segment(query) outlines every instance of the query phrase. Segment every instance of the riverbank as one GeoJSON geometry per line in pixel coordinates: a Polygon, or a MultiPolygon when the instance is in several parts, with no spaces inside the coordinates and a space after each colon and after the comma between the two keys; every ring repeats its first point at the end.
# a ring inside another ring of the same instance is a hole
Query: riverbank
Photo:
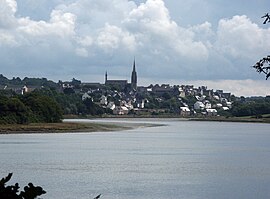
{"type": "MultiPolygon", "coordinates": [[[[118,131],[129,130],[137,128],[142,128],[160,126],[164,126],[160,124],[154,124],[150,122],[147,122],[143,119],[151,119],[149,118],[143,118],[139,117],[135,118],[143,120],[135,123],[128,120],[125,122],[117,122],[117,119],[124,119],[123,117],[117,117],[113,118],[101,118],[105,120],[97,123],[95,119],[91,120],[87,119],[67,119],[63,121],[65,122],[59,123],[35,123],[24,125],[14,124],[4,125],[0,125],[0,134],[19,134],[42,133],[64,133],[93,132],[97,132],[118,131]],[[106,121],[106,119],[115,119],[115,121],[106,121]]],[[[270,123],[270,118],[236,118],[214,117],[190,118],[186,118],[176,117],[172,118],[172,117],[165,118],[151,118],[154,119],[175,119],[183,121],[201,121],[224,122],[230,122],[263,123],[270,123]]],[[[126,119],[132,119],[134,118],[128,117],[126,119]]]]}
{"type": "Polygon", "coordinates": [[[155,124],[147,122],[142,121],[137,123],[129,122],[103,121],[96,122],[96,120],[82,119],[75,120],[71,119],[66,119],[61,123],[33,123],[25,125],[16,124],[0,125],[0,134],[20,134],[43,133],[69,133],[90,132],[88,133],[95,132],[101,132],[118,131],[129,130],[137,128],[144,128],[149,127],[164,126],[160,124],[155,124]]]}
{"type": "Polygon", "coordinates": [[[203,118],[204,117],[200,118],[191,118],[188,120],[193,121],[205,121],[222,122],[233,122],[250,123],[270,123],[270,118],[240,118],[234,117],[230,118],[220,117],[207,117],[203,118]]]}
{"type": "Polygon", "coordinates": [[[128,130],[133,128],[130,126],[125,126],[113,124],[108,124],[90,123],[68,122],[64,122],[62,123],[36,123],[24,125],[15,124],[5,125],[0,125],[0,134],[13,134],[44,133],[64,133],[69,132],[67,133],[86,132],[92,132],[109,131],[113,131],[128,130]]]}
{"type": "Polygon", "coordinates": [[[224,122],[242,122],[261,123],[270,123],[270,116],[267,117],[257,118],[251,116],[247,117],[226,117],[222,116],[204,117],[179,117],[181,116],[175,114],[171,115],[167,114],[168,115],[156,115],[152,116],[148,115],[108,115],[100,117],[96,117],[90,116],[82,117],[75,115],[65,115],[64,118],[67,119],[176,119],[188,121],[205,121],[224,122]]]}

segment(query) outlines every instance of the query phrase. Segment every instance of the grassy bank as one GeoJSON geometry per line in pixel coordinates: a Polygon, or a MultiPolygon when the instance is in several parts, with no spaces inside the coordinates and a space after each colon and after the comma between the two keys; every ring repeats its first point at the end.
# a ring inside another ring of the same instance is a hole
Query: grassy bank
{"type": "Polygon", "coordinates": [[[25,125],[11,124],[13,125],[0,125],[0,134],[6,134],[33,133],[52,133],[71,132],[89,132],[108,131],[112,131],[123,130],[132,129],[129,127],[112,124],[108,124],[88,123],[68,123],[64,122],[62,123],[36,123],[25,125]]]}
{"type": "Polygon", "coordinates": [[[259,118],[243,117],[232,117],[228,118],[222,117],[203,117],[205,118],[201,117],[203,118],[191,118],[188,120],[193,121],[206,121],[223,122],[242,122],[259,123],[270,123],[270,118],[259,118]]]}

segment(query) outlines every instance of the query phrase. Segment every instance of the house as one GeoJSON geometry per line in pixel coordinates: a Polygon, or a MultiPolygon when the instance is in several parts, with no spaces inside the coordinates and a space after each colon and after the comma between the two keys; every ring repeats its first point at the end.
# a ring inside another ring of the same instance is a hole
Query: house
{"type": "Polygon", "coordinates": [[[29,93],[29,90],[27,86],[26,85],[24,86],[23,87],[21,91],[22,96],[23,95],[27,93],[28,91],[29,93]]]}
{"type": "Polygon", "coordinates": [[[82,101],[85,101],[87,99],[92,99],[91,96],[90,96],[86,93],[85,92],[82,96],[82,101]]]}
{"type": "Polygon", "coordinates": [[[206,109],[206,114],[209,116],[217,116],[217,110],[215,109],[206,109]]]}
{"type": "Polygon", "coordinates": [[[108,104],[107,97],[103,95],[102,95],[100,99],[100,104],[103,105],[107,105],[108,104]]]}
{"type": "Polygon", "coordinates": [[[212,107],[211,103],[208,101],[206,101],[205,104],[205,109],[211,109],[212,107]]]}
{"type": "Polygon", "coordinates": [[[217,108],[221,108],[223,105],[221,103],[217,103],[216,106],[217,108]]]}
{"type": "Polygon", "coordinates": [[[232,108],[232,102],[227,102],[226,105],[227,107],[232,108]]]}
{"type": "Polygon", "coordinates": [[[138,104],[137,102],[137,107],[143,109],[145,107],[145,103],[146,103],[150,102],[146,99],[141,100],[138,104]]]}
{"type": "Polygon", "coordinates": [[[116,106],[114,110],[113,109],[113,114],[118,115],[127,115],[129,111],[127,107],[123,106],[116,106]]]}
{"type": "Polygon", "coordinates": [[[114,110],[116,107],[114,103],[115,102],[109,102],[107,106],[107,108],[112,109],[110,110],[114,110]]]}
{"type": "Polygon", "coordinates": [[[180,115],[184,117],[189,116],[190,116],[191,112],[189,108],[187,107],[180,107],[180,115]]]}
{"type": "Polygon", "coordinates": [[[205,108],[205,104],[204,106],[203,102],[198,101],[194,104],[194,108],[195,110],[204,109],[205,108]]]}
{"type": "Polygon", "coordinates": [[[229,109],[229,107],[223,107],[221,108],[225,111],[228,111],[229,109]]]}

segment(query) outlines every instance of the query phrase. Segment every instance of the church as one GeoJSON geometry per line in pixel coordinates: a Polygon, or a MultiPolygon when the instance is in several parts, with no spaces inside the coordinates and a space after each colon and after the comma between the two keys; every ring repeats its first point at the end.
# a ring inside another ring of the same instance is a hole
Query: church
{"type": "Polygon", "coordinates": [[[122,90],[128,90],[137,91],[137,78],[136,65],[135,60],[134,58],[133,68],[131,76],[131,83],[127,83],[129,82],[126,80],[108,80],[108,74],[106,70],[105,77],[105,85],[106,85],[119,88],[122,90]]]}

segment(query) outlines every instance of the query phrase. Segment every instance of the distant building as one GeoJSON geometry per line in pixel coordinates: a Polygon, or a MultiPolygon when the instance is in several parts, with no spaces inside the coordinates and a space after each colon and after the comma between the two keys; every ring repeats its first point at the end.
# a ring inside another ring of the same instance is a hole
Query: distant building
{"type": "Polygon", "coordinates": [[[133,68],[131,76],[131,83],[127,83],[129,82],[126,80],[109,80],[108,78],[108,74],[106,70],[105,77],[105,85],[114,86],[120,88],[122,90],[126,89],[131,90],[132,90],[136,91],[137,89],[137,78],[136,65],[135,60],[134,58],[133,68]]]}
{"type": "Polygon", "coordinates": [[[100,99],[100,104],[103,105],[107,105],[108,103],[107,97],[103,95],[102,95],[100,99]]]}
{"type": "Polygon", "coordinates": [[[136,66],[135,67],[136,63],[135,65],[135,60],[134,58],[133,69],[131,77],[131,89],[133,90],[137,90],[137,79],[136,66]]]}
{"type": "Polygon", "coordinates": [[[206,112],[208,116],[217,116],[217,110],[215,109],[206,109],[206,112]]]}
{"type": "Polygon", "coordinates": [[[194,109],[197,110],[201,110],[205,108],[205,106],[202,102],[198,101],[194,104],[194,109]]]}
{"type": "Polygon", "coordinates": [[[127,107],[123,106],[116,106],[113,111],[113,114],[118,115],[127,115],[129,111],[127,107]]]}
{"type": "Polygon", "coordinates": [[[180,115],[184,117],[192,115],[191,114],[191,112],[189,108],[187,107],[180,107],[180,115]]]}
{"type": "Polygon", "coordinates": [[[92,100],[91,96],[90,96],[86,93],[85,92],[82,96],[82,101],[85,101],[87,99],[91,99],[92,100]]]}

